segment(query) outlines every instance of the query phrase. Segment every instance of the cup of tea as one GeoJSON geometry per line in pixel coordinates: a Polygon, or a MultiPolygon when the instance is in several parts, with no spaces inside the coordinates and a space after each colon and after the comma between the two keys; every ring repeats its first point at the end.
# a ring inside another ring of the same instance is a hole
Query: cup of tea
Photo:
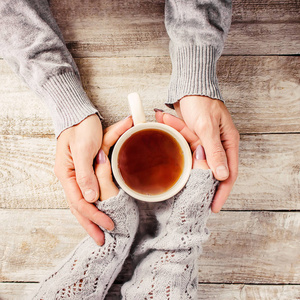
{"type": "Polygon", "coordinates": [[[148,202],[156,202],[165,200],[175,195],[184,187],[189,177],[192,165],[192,157],[190,148],[188,144],[181,134],[173,128],[164,124],[153,122],[146,122],[142,103],[137,93],[132,93],[127,96],[133,120],[134,126],[125,132],[119,139],[115,145],[113,150],[111,162],[113,174],[120,187],[127,193],[136,199],[148,202]]]}

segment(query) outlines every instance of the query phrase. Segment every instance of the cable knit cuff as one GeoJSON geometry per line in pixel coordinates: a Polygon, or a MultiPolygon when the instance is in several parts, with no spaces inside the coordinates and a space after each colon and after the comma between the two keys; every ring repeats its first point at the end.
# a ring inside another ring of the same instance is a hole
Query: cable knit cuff
{"type": "Polygon", "coordinates": [[[101,115],[91,102],[83,89],[81,82],[75,74],[71,72],[53,76],[37,91],[45,101],[50,110],[53,120],[56,138],[58,137],[62,131],[79,123],[87,117],[93,114],[97,114],[101,120],[102,119],[101,115]]]}
{"type": "Polygon", "coordinates": [[[223,101],[218,85],[218,82],[216,74],[216,64],[218,57],[216,49],[211,46],[197,46],[193,45],[181,47],[176,47],[170,42],[170,52],[172,63],[172,72],[171,81],[169,87],[168,99],[166,103],[169,107],[173,107],[173,104],[185,96],[190,95],[198,95],[207,96],[214,99],[218,99],[223,101]]]}

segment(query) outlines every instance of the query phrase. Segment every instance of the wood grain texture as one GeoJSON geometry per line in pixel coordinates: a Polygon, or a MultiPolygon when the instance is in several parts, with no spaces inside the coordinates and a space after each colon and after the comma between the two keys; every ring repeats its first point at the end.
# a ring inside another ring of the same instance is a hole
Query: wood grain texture
{"type": "Polygon", "coordinates": [[[300,299],[300,285],[256,285],[238,284],[234,284],[229,285],[225,284],[221,285],[217,284],[212,285],[208,284],[200,284],[198,289],[198,300],[263,300],[295,300],[300,299]]]}
{"type": "MultiPolygon", "coordinates": [[[[300,246],[299,234],[300,224],[300,213],[284,212],[223,212],[218,215],[212,215],[208,225],[211,230],[211,238],[204,246],[203,254],[199,261],[199,282],[206,283],[265,283],[282,284],[286,283],[295,284],[299,283],[300,277],[300,254],[298,250],[300,246]]],[[[22,210],[0,209],[0,215],[2,221],[0,225],[1,240],[5,242],[0,245],[0,281],[39,281],[51,271],[76,245],[86,234],[68,210],[22,210]]],[[[124,268],[123,277],[128,279],[128,268],[124,268]]]]}
{"type": "MultiPolygon", "coordinates": [[[[299,196],[300,192],[299,160],[300,154],[300,134],[290,134],[288,135],[247,135],[241,137],[240,156],[240,166],[239,177],[227,202],[223,208],[226,210],[300,210],[299,196]]],[[[67,208],[61,185],[56,178],[53,171],[54,161],[55,142],[54,138],[24,138],[16,136],[0,136],[0,207],[5,208],[67,208]]]]}
{"type": "Polygon", "coordinates": [[[199,261],[199,282],[219,283],[223,282],[230,283],[283,283],[291,283],[298,284],[300,279],[300,252],[298,251],[300,244],[299,234],[300,224],[300,213],[262,212],[224,212],[219,215],[213,215],[209,221],[207,226],[211,229],[212,234],[207,244],[204,245],[204,254],[199,261]]]}
{"type": "MultiPolygon", "coordinates": [[[[300,299],[300,285],[255,285],[233,284],[199,284],[198,289],[198,300],[275,300],[295,300],[300,299]]],[[[23,300],[28,298],[36,291],[38,284],[36,283],[0,283],[0,300],[23,300]]],[[[106,300],[116,300],[115,296],[117,295],[120,288],[120,284],[115,284],[106,298],[106,300]]]]}
{"type": "MultiPolygon", "coordinates": [[[[154,0],[126,1],[120,4],[118,0],[100,2],[89,0],[83,2],[79,0],[74,1],[66,0],[62,1],[56,0],[51,2],[53,13],[62,31],[71,53],[76,57],[135,55],[142,56],[167,56],[169,39],[164,24],[164,0],[154,0]]],[[[250,1],[233,1],[233,16],[231,29],[224,50],[224,54],[233,55],[251,55],[290,54],[299,54],[300,37],[299,2],[295,0],[287,3],[279,0],[275,0],[262,3],[254,0],[250,1]]]]}
{"type": "Polygon", "coordinates": [[[54,138],[23,138],[16,136],[0,136],[0,200],[1,206],[11,208],[18,208],[39,207],[43,208],[54,207],[66,207],[66,203],[61,186],[54,174],[55,144],[54,138]]]}
{"type": "MultiPolygon", "coordinates": [[[[227,106],[240,133],[295,132],[300,132],[300,84],[299,79],[300,57],[222,57],[218,64],[218,76],[221,90],[227,106]]],[[[169,58],[157,57],[133,57],[131,58],[100,58],[78,59],[77,63],[81,72],[83,84],[89,96],[105,118],[104,125],[109,125],[127,116],[129,112],[127,101],[127,94],[133,91],[139,92],[144,103],[147,120],[154,120],[153,108],[158,107],[170,112],[164,105],[167,95],[167,88],[170,80],[171,66],[169,58]]],[[[47,109],[34,93],[29,90],[11,71],[4,61],[0,61],[0,78],[1,86],[0,101],[1,105],[0,118],[0,134],[10,135],[14,134],[31,136],[53,134],[52,122],[47,109]]]]}
{"type": "Polygon", "coordinates": [[[290,23],[299,22],[300,3],[299,0],[270,0],[266,1],[254,0],[232,0],[233,8],[232,23],[242,22],[255,23],[263,22],[276,23],[290,23]]]}
{"type": "MultiPolygon", "coordinates": [[[[75,41],[66,40],[67,47],[74,57],[102,57],[125,56],[163,56],[167,57],[169,54],[168,49],[169,39],[164,31],[164,25],[161,29],[153,28],[151,24],[147,24],[144,30],[140,27],[137,29],[125,28],[121,29],[115,28],[114,33],[109,35],[99,33],[89,41],[87,39],[81,40],[81,36],[90,35],[85,32],[82,33],[77,31],[83,31],[82,27],[73,33],[75,41]]],[[[299,54],[300,38],[299,40],[300,23],[268,24],[237,23],[232,25],[224,46],[223,55],[295,55],[299,54]]],[[[101,23],[93,26],[101,27],[101,23]]]]}

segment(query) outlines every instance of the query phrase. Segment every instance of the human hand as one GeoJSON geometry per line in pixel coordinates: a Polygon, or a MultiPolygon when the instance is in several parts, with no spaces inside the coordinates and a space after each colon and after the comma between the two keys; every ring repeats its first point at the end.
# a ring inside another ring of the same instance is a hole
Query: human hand
{"type": "Polygon", "coordinates": [[[194,134],[187,126],[183,120],[170,114],[164,112],[159,110],[154,110],[156,111],[155,115],[157,122],[165,124],[172,127],[180,133],[185,139],[188,143],[193,153],[192,165],[192,169],[202,169],[206,170],[210,168],[209,167],[206,160],[206,156],[203,148],[197,135],[194,134]]]}
{"type": "MultiPolygon", "coordinates": [[[[205,97],[195,96],[185,97],[176,104],[175,108],[180,117],[184,119],[186,115],[187,124],[176,121],[175,117],[168,114],[163,118],[167,124],[175,128],[183,134],[187,140],[191,139],[191,147],[194,152],[196,145],[202,144],[205,150],[208,164],[212,170],[216,179],[222,181],[219,185],[212,204],[212,212],[219,212],[229,195],[233,185],[237,177],[238,167],[238,153],[239,135],[233,123],[230,115],[223,102],[205,97]],[[224,166],[227,173],[223,177],[217,174],[216,169],[220,166],[224,166]]],[[[159,116],[157,121],[163,121],[159,116]]]]}
{"type": "Polygon", "coordinates": [[[90,236],[93,238],[98,245],[103,245],[104,241],[104,235],[99,226],[111,231],[114,227],[113,221],[106,215],[97,209],[93,203],[99,199],[99,188],[98,181],[95,175],[93,167],[94,159],[100,149],[102,141],[102,128],[101,123],[97,115],[92,115],[87,118],[77,125],[63,131],[59,137],[57,143],[55,167],[55,173],[62,185],[71,211],[90,236]]]}
{"type": "Polygon", "coordinates": [[[95,171],[97,179],[99,183],[100,189],[100,201],[106,200],[117,195],[118,195],[119,190],[114,183],[112,178],[112,174],[111,167],[108,157],[107,157],[110,149],[117,141],[122,134],[129,129],[133,125],[132,118],[130,117],[119,122],[114,124],[106,129],[105,128],[102,146],[99,152],[96,157],[95,162],[95,171]]]}

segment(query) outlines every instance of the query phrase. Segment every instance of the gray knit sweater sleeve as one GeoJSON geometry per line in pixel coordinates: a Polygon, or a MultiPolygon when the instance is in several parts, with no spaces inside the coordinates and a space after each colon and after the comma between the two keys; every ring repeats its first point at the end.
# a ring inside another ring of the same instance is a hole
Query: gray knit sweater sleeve
{"type": "Polygon", "coordinates": [[[9,63],[12,68],[28,85],[32,89],[45,101],[50,110],[54,124],[56,137],[65,129],[79,123],[88,116],[98,112],[89,99],[83,89],[80,79],[77,67],[63,40],[61,33],[52,15],[47,0],[0,0],[0,55],[9,63]]]}
{"type": "Polygon", "coordinates": [[[168,99],[166,104],[171,106],[183,97],[187,95],[203,95],[215,99],[222,99],[219,89],[216,73],[216,63],[223,49],[225,39],[228,33],[231,21],[232,5],[230,0],[166,0],[165,5],[165,25],[170,38],[170,52],[172,64],[172,74],[169,89],[168,99]]]}

